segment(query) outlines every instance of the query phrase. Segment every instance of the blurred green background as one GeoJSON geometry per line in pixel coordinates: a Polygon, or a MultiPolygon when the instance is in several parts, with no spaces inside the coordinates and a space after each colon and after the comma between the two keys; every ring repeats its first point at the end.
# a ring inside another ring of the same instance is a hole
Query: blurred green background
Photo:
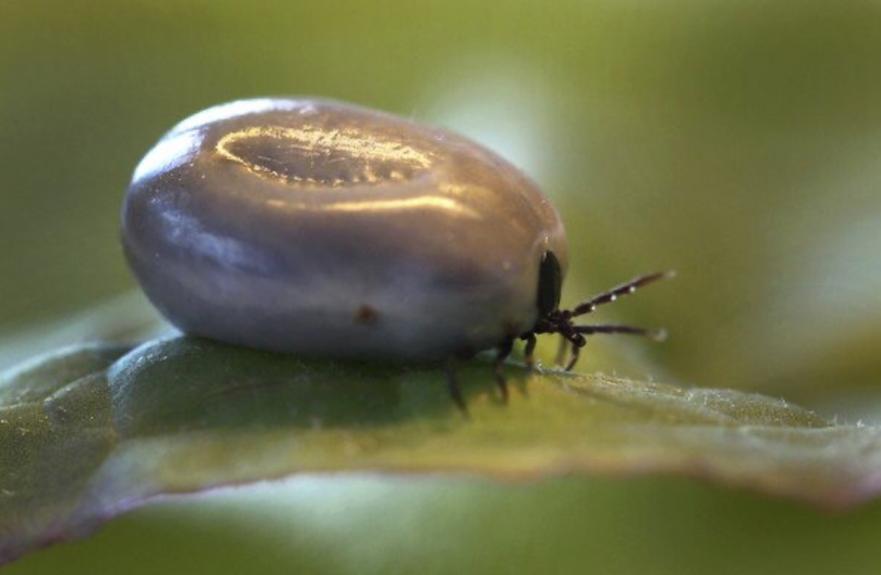
{"type": "MultiPolygon", "coordinates": [[[[0,338],[87,309],[134,289],[117,241],[118,213],[123,192],[137,160],[173,123],[199,109],[225,100],[262,95],[312,94],[347,100],[454,128],[496,149],[534,177],[559,206],[567,225],[573,258],[564,298],[569,302],[639,273],[673,267],[681,273],[674,283],[649,290],[603,313],[603,317],[668,327],[672,337],[666,344],[616,347],[619,359],[605,364],[599,357],[617,342],[598,342],[581,367],[701,386],[747,388],[790,398],[844,419],[881,420],[881,145],[881,3],[864,1],[630,0],[375,2],[218,1],[0,0],[0,338]]],[[[849,552],[851,572],[877,572],[867,562],[853,562],[861,525],[881,527],[877,506],[836,520],[780,504],[678,483],[641,481],[634,483],[545,484],[531,488],[510,488],[512,501],[544,508],[545,538],[588,526],[556,518],[583,504],[586,513],[612,518],[617,508],[635,523],[619,522],[618,540],[601,540],[626,552],[629,536],[655,537],[633,526],[645,521],[628,508],[628,493],[635,494],[647,516],[672,512],[671,521],[682,521],[682,505],[706,498],[724,514],[717,543],[719,566],[756,540],[750,521],[786,523],[777,554],[794,553],[802,537],[818,537],[829,522],[855,533],[849,552]]],[[[139,541],[180,516],[217,521],[205,507],[142,511],[108,528],[103,542],[54,550],[19,564],[19,573],[59,567],[51,561],[115,552],[124,557],[146,552],[139,541]]],[[[472,509],[487,532],[500,504],[480,506],[487,488],[454,482],[410,488],[414,530],[430,518],[438,488],[461,509],[472,509]]],[[[714,562],[663,562],[649,551],[602,572],[681,572],[685,564],[704,572],[714,562]]],[[[217,536],[212,545],[194,527],[182,538],[203,554],[188,558],[188,571],[223,572],[223,565],[206,560],[230,539],[217,536]]],[[[369,483],[374,512],[381,514],[401,489],[369,483]]],[[[338,545],[368,548],[371,527],[367,525],[339,533],[338,545]]],[[[457,556],[457,523],[448,521],[450,538],[433,557],[457,556]]],[[[704,524],[660,534],[663,541],[703,534],[704,524]]],[[[588,564],[598,547],[587,545],[564,565],[588,564]]],[[[798,572],[824,565],[812,547],[798,572]]],[[[329,496],[310,500],[317,506],[333,504],[329,496]]],[[[668,523],[656,518],[650,524],[663,533],[668,523]]],[[[534,549],[537,562],[551,550],[534,549]]]]}

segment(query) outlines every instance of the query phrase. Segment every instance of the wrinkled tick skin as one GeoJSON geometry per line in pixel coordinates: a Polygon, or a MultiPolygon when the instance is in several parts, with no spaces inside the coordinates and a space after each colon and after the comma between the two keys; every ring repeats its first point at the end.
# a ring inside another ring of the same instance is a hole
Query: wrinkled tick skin
{"type": "MultiPolygon", "coordinates": [[[[449,360],[492,348],[499,349],[496,373],[501,390],[506,390],[500,366],[517,338],[525,340],[530,364],[536,333],[559,333],[573,345],[572,367],[587,334],[616,332],[649,334],[626,326],[575,326],[572,319],[664,275],[644,276],[570,310],[557,309],[567,265],[567,246],[562,222],[555,208],[530,180],[492,152],[456,134],[364,108],[327,100],[259,99],[234,102],[207,109],[181,122],[160,140],[138,165],[126,196],[122,216],[122,235],[126,256],[146,294],[167,319],[184,332],[241,345],[298,354],[416,361],[449,360]]],[[[451,378],[452,395],[462,405],[457,386],[451,378]]]]}

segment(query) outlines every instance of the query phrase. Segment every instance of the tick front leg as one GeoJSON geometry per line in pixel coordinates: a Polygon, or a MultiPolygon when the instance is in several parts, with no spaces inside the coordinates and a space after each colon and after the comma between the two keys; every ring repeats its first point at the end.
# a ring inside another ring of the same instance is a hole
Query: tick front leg
{"type": "Polygon", "coordinates": [[[646,275],[635,278],[630,281],[615,287],[584,302],[578,305],[570,311],[566,312],[569,317],[575,317],[591,313],[599,306],[609,303],[614,302],[621,297],[632,294],[640,288],[660,280],[675,277],[675,272],[671,271],[666,271],[646,275]]]}
{"type": "Polygon", "coordinates": [[[559,336],[559,342],[556,356],[555,357],[555,365],[558,367],[563,367],[566,353],[568,346],[568,340],[561,333],[559,336]]]}
{"type": "Polygon", "coordinates": [[[578,361],[581,349],[586,343],[586,339],[580,333],[570,341],[572,343],[570,360],[565,369],[567,372],[573,369],[578,361]]]}

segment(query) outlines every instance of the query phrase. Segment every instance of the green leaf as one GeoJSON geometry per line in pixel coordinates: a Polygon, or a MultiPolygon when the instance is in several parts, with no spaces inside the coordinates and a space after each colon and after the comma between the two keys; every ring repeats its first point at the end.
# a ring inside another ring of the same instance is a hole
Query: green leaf
{"type": "Polygon", "coordinates": [[[877,428],[829,423],[812,413],[772,398],[724,390],[686,389],[656,383],[546,371],[531,373],[514,364],[507,367],[512,393],[508,404],[499,401],[487,362],[465,363],[458,372],[471,416],[460,413],[448,396],[443,372],[435,367],[305,360],[189,338],[175,338],[148,343],[123,355],[123,347],[85,347],[54,354],[10,373],[0,380],[0,556],[7,561],[37,546],[87,533],[102,521],[162,494],[195,492],[218,486],[279,478],[302,472],[378,471],[400,473],[470,473],[507,481],[567,474],[631,474],[653,472],[697,476],[828,506],[851,505],[877,494],[881,475],[881,433],[877,428]]]}

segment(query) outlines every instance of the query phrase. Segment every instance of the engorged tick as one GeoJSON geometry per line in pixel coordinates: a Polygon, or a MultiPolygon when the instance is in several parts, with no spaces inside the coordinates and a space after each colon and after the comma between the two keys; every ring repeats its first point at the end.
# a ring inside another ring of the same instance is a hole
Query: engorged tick
{"type": "MultiPolygon", "coordinates": [[[[207,109],[181,122],[160,140],[138,165],[126,196],[122,220],[122,240],[129,263],[147,295],[168,320],[184,332],[245,346],[308,355],[417,361],[448,361],[496,348],[495,378],[504,397],[507,393],[502,367],[517,338],[524,340],[526,361],[531,367],[537,334],[560,334],[572,347],[566,370],[573,368],[588,335],[614,333],[662,336],[662,332],[620,325],[575,325],[575,319],[669,274],[645,275],[567,310],[558,309],[568,253],[563,226],[556,209],[527,177],[492,152],[456,134],[364,108],[327,100],[299,99],[258,99],[234,102],[207,109]]],[[[464,411],[464,404],[454,377],[450,379],[451,394],[464,411]]]]}

